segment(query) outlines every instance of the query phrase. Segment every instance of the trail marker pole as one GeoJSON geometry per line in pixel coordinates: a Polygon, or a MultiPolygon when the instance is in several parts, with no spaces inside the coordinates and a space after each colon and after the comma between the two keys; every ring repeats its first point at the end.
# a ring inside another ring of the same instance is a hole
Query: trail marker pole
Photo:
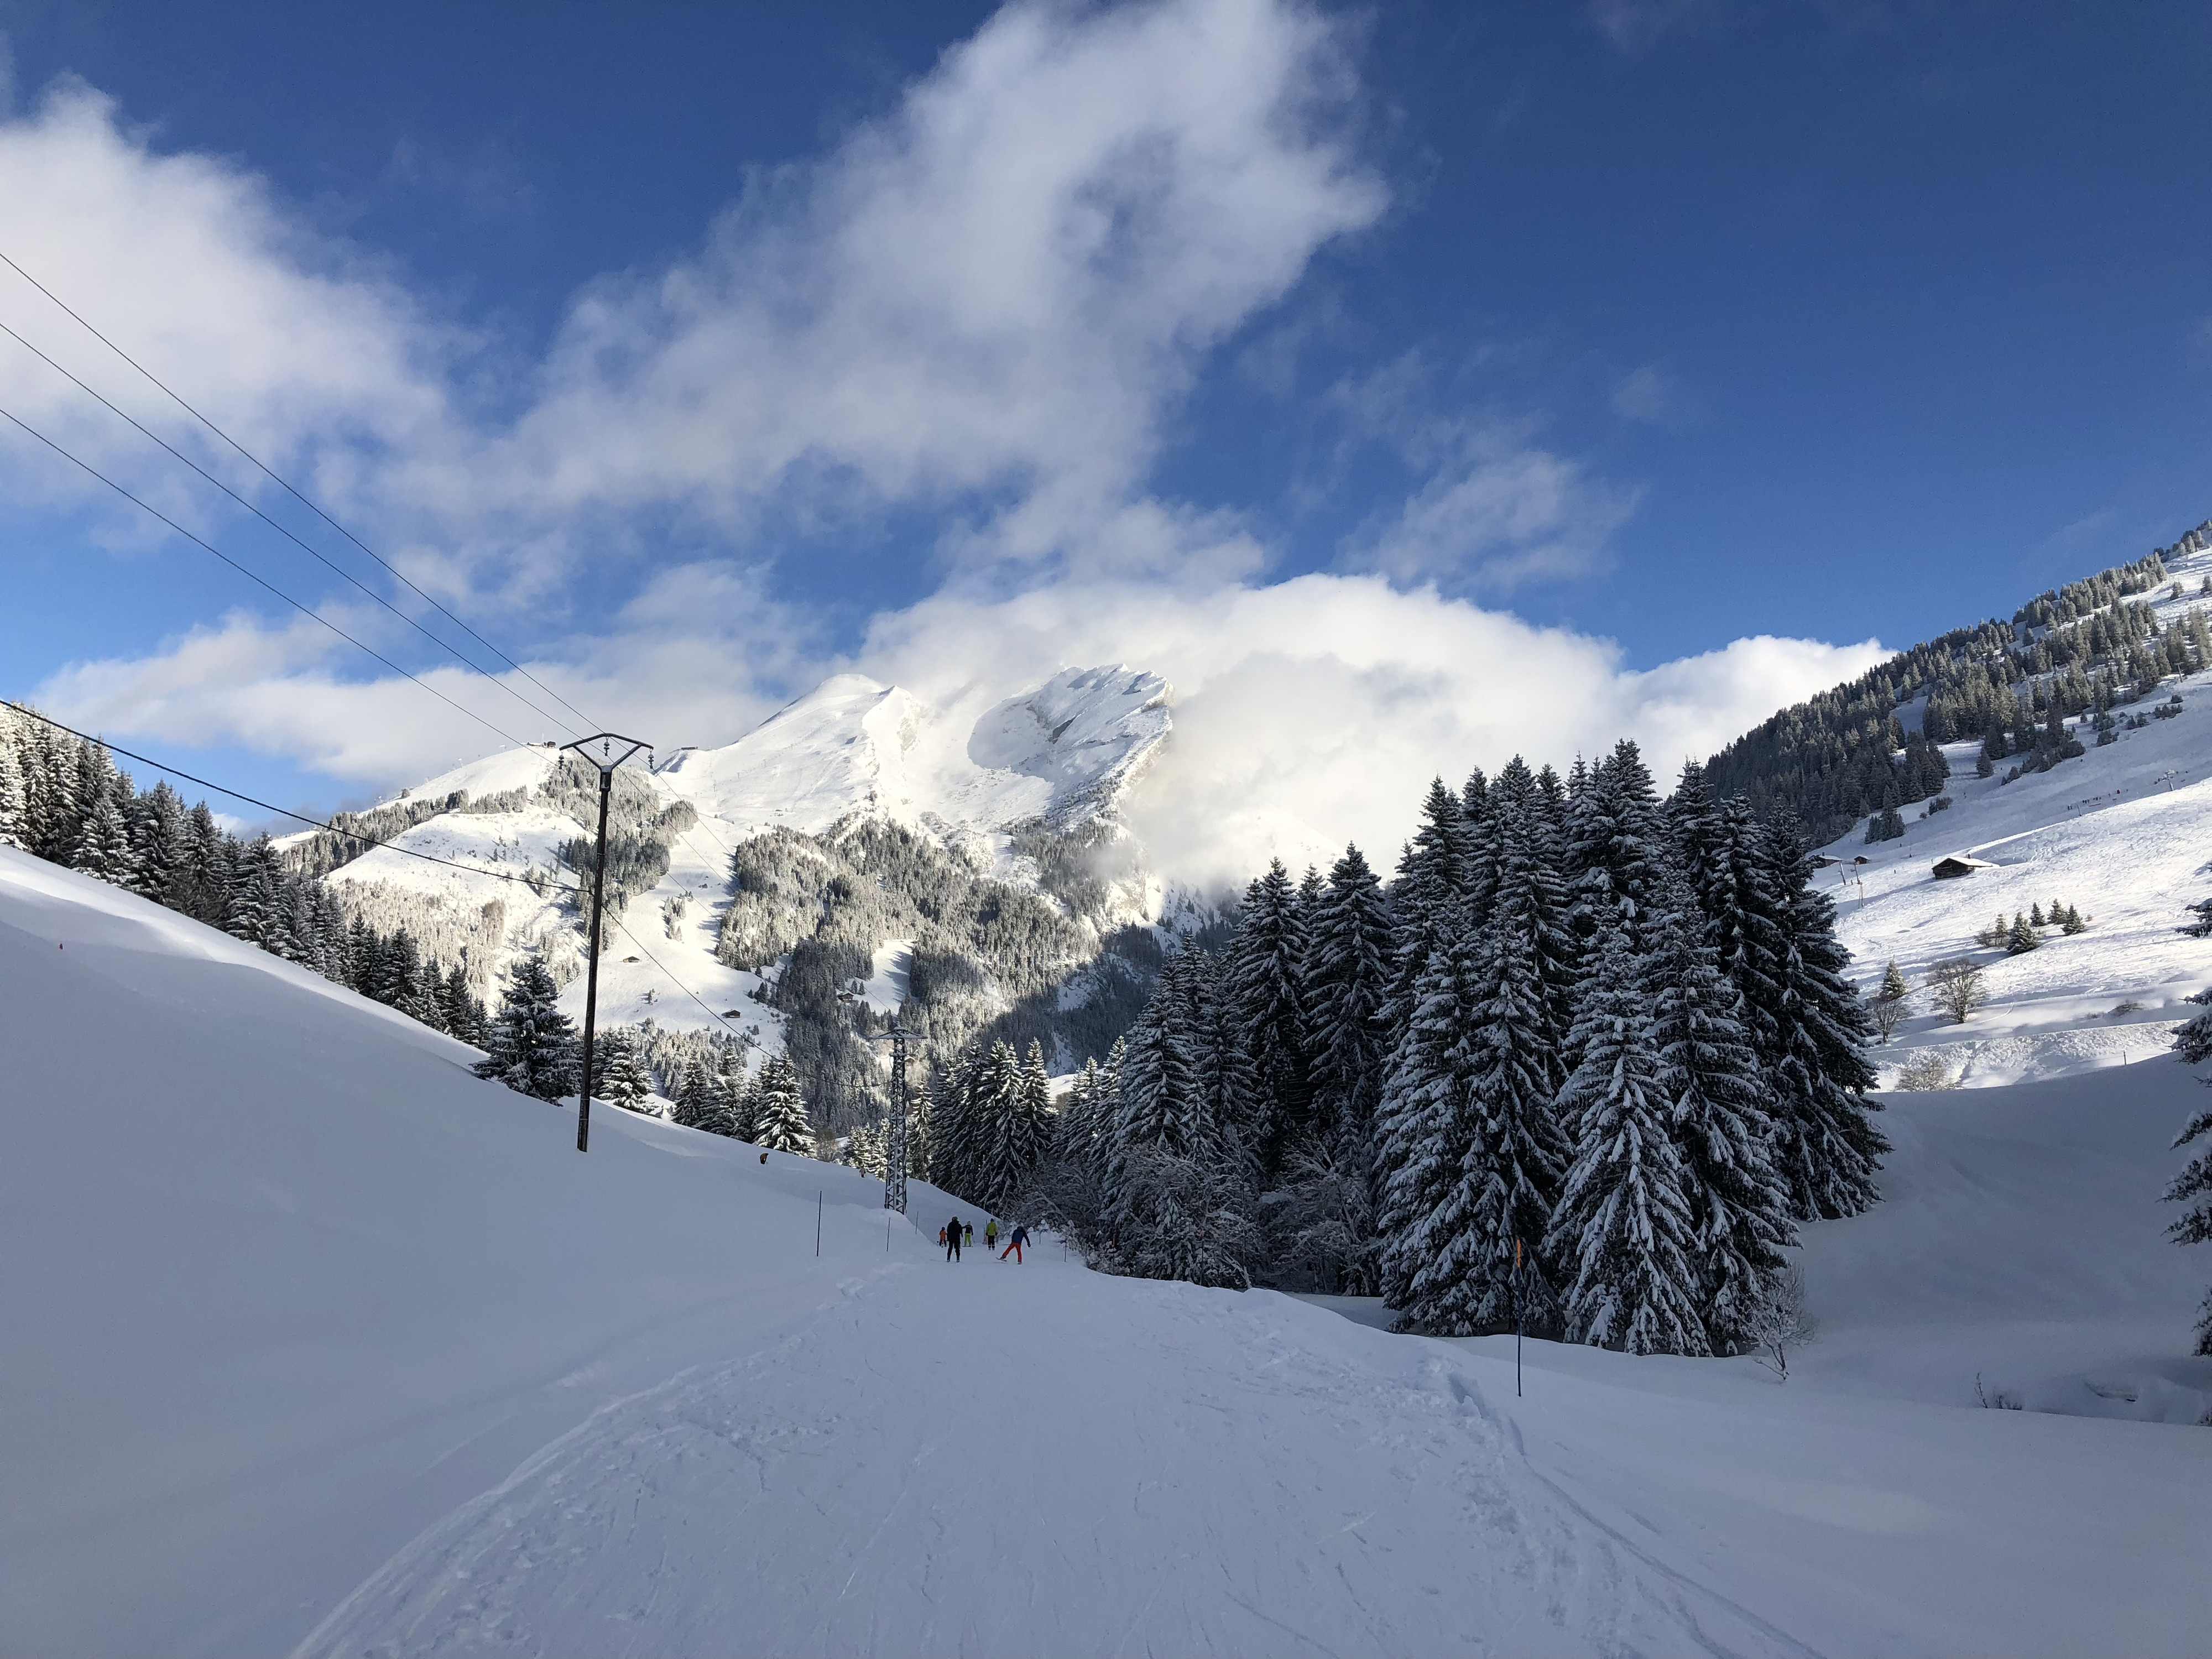
{"type": "Polygon", "coordinates": [[[1515,1243],[1514,1288],[1516,1319],[1516,1398],[1522,1396],[1522,1346],[1525,1323],[1522,1285],[1522,1243],[1516,1237],[1515,1243]]]}
{"type": "Polygon", "coordinates": [[[822,1221],[823,1214],[823,1193],[817,1191],[817,1227],[815,1255],[818,1258],[821,1253],[822,1221]]]}
{"type": "Polygon", "coordinates": [[[590,1109],[592,1091],[596,1015],[596,991],[600,950],[606,839],[611,777],[615,769],[643,749],[650,754],[650,744],[616,734],[605,732],[564,745],[599,768],[600,777],[598,823],[592,898],[592,915],[587,973],[587,988],[580,1084],[577,1150],[587,1152],[590,1109]],[[619,756],[614,755],[613,745],[617,743],[629,745],[619,756]],[[590,744],[599,747],[596,757],[587,751],[590,744]]]}
{"type": "Polygon", "coordinates": [[[890,1114],[885,1139],[886,1165],[884,1205],[887,1210],[907,1212],[908,1137],[908,1103],[906,1066],[908,1042],[920,1034],[908,1030],[896,1018],[888,1031],[872,1034],[870,1041],[890,1041],[896,1106],[890,1114]]]}

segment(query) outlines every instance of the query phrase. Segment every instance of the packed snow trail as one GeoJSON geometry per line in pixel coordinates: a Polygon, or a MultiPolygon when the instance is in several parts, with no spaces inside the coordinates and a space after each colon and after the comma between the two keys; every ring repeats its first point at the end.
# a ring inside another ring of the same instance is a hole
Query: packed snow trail
{"type": "Polygon", "coordinates": [[[302,1647],[306,1655],[592,1651],[995,1655],[1804,1652],[1789,1636],[1595,1528],[1527,1469],[1508,1427],[1448,1353],[1368,1334],[1281,1297],[1122,1283],[975,1261],[897,1266],[844,1282],[839,1303],[768,1348],[613,1405],[404,1552],[302,1647]]]}
{"type": "MultiPolygon", "coordinates": [[[[0,849],[0,1651],[32,1655],[524,1652],[961,1654],[2200,1651],[2208,1606],[2200,1545],[2212,1528],[2212,1434],[2177,1425],[1993,1412],[1768,1383],[1738,1364],[1643,1361],[1534,1345],[1529,1397],[1512,1399],[1510,1345],[1397,1339],[1290,1298],[1109,1279],[1058,1260],[941,1261],[933,1241],[953,1201],[917,1186],[915,1231],[886,1221],[876,1182],[612,1111],[580,1158],[569,1113],[474,1079],[461,1047],[258,952],[101,884],[0,849]]],[[[1887,1300],[1908,1326],[1928,1311],[1895,1291],[1896,1241],[1835,1265],[1838,1316],[1871,1349],[1887,1300]]],[[[2008,1164],[2019,1208],[2062,1212],[2075,1196],[2064,1157],[2008,1164]]],[[[1948,1159],[1938,1096],[1899,1158],[1948,1159]]],[[[2166,1109],[2088,1115],[2131,1147],[2166,1109]]],[[[2134,1150],[2150,1236],[2159,1147],[2134,1150]]],[[[1939,1216],[1907,1206],[1926,1249],[1948,1249],[1939,1216]]],[[[2136,1176],[2098,1182],[2107,1209],[2136,1176]]],[[[2171,1316],[2179,1346],[2194,1289],[2171,1316]]]]}

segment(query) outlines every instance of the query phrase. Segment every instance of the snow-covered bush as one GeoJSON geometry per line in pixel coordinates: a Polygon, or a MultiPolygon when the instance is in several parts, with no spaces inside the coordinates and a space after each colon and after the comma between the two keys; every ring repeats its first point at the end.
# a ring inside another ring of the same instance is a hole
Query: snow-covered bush
{"type": "Polygon", "coordinates": [[[1933,1050],[1926,1050],[1905,1061],[1896,1072],[1893,1086],[1901,1091],[1938,1091],[1956,1088],[1958,1081],[1940,1055],[1933,1050]]]}

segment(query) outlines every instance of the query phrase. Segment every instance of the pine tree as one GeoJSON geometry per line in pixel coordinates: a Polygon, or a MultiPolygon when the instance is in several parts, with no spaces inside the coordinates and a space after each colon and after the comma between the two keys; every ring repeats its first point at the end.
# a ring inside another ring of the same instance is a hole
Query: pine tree
{"type": "Polygon", "coordinates": [[[71,864],[78,871],[118,885],[129,885],[132,872],[128,828],[112,798],[103,793],[83,820],[71,864]]]}
{"type": "Polygon", "coordinates": [[[1559,1101],[1574,1126],[1576,1152],[1547,1238],[1547,1251],[1571,1275],[1564,1298],[1569,1339],[1635,1353],[1707,1354],[1711,1349],[1698,1310],[1699,1276],[1691,1259],[1695,1224],[1684,1188],[1684,1170],[1669,1131],[1659,1055],[1646,1006],[1647,964],[1638,957],[1625,911],[1601,938],[1571,1042],[1581,1059],[1559,1101]]]}
{"type": "Polygon", "coordinates": [[[1680,1148],[1682,1186],[1691,1219],[1689,1249],[1698,1273],[1698,1308],[1711,1344],[1718,1352],[1743,1352],[1753,1319],[1784,1263],[1781,1252],[1795,1243],[1788,1193],[1769,1162],[1767,1097],[1749,1041],[1735,1015],[1741,1000],[1701,938],[1702,918],[1691,890],[1679,883],[1663,892],[1644,984],[1659,1063],[1658,1086],[1673,1139],[1680,1148]]]}
{"type": "Polygon", "coordinates": [[[1392,992],[1386,1016],[1386,1052],[1395,1053],[1419,1006],[1417,982],[1437,941],[1455,939],[1465,927],[1469,888],[1470,830],[1464,806],[1437,777],[1433,779],[1421,810],[1421,823],[1400,859],[1390,895],[1395,928],[1392,992]]]}
{"type": "Polygon", "coordinates": [[[1793,821],[1784,816],[1770,830],[1767,883],[1782,947],[1774,1004],[1765,1011],[1772,1048],[1759,1058],[1775,1097],[1775,1167],[1791,1193],[1792,1212],[1798,1219],[1838,1218],[1864,1212],[1880,1196],[1874,1176],[1888,1144],[1870,1120],[1881,1103],[1867,1097],[1875,1076],[1865,1056],[1869,1035],[1866,1012],[1844,975],[1850,957],[1834,938],[1834,906],[1813,884],[1813,866],[1793,821]]]}
{"type": "Polygon", "coordinates": [[[502,1081],[511,1089],[548,1101],[557,1101],[577,1090],[577,1044],[571,1023],[557,1006],[558,992],[542,962],[532,957],[516,965],[484,1060],[475,1067],[477,1076],[502,1081]]]}
{"type": "Polygon", "coordinates": [[[1128,1031],[1120,1088],[1121,1109],[1109,1167],[1109,1184],[1118,1189],[1128,1154],[1139,1146],[1159,1146],[1179,1157],[1202,1150],[1207,1115],[1197,1034],[1191,1019],[1198,966],[1195,951],[1185,951],[1170,962],[1138,1020],[1128,1031]]]}
{"type": "Polygon", "coordinates": [[[1578,939],[1591,939],[1618,919],[1633,929],[1642,927],[1662,862],[1662,829],[1652,781],[1633,742],[1618,742],[1612,754],[1587,771],[1583,788],[1570,793],[1565,868],[1575,896],[1571,918],[1578,939]]]}
{"type": "Polygon", "coordinates": [[[714,1133],[749,1143],[756,1139],[756,1093],[742,1050],[733,1047],[724,1049],[723,1063],[716,1077],[714,1097],[714,1111],[711,1119],[702,1126],[714,1133]]]}
{"type": "MultiPolygon", "coordinates": [[[[1240,909],[1237,938],[1227,964],[1224,989],[1258,1075],[1263,1110],[1255,1148],[1267,1173],[1278,1168],[1285,1147],[1310,1131],[1311,1093],[1304,988],[1307,949],[1304,912],[1284,866],[1276,860],[1267,875],[1250,884],[1240,909]]],[[[1455,817],[1459,806],[1447,792],[1446,799],[1455,817]]]]}
{"type": "Polygon", "coordinates": [[[1580,974],[1579,949],[1570,924],[1570,902],[1561,866],[1557,821],[1538,776],[1532,776],[1523,761],[1516,756],[1502,771],[1491,793],[1490,809],[1497,849],[1497,878],[1492,923],[1514,935],[1524,950],[1541,990],[1546,1022],[1543,1030],[1545,1099],[1554,1096],[1566,1075],[1565,1053],[1580,974]]]}
{"type": "Polygon", "coordinates": [[[764,1150],[811,1155],[814,1150],[813,1131],[793,1066],[787,1055],[779,1054],[769,1060],[762,1073],[756,1100],[753,1143],[764,1150]]]}
{"type": "Polygon", "coordinates": [[[25,820],[24,776],[3,708],[0,708],[0,847],[20,848],[24,846],[25,820]]]}
{"type": "Polygon", "coordinates": [[[1494,926],[1466,950],[1469,1063],[1456,1175],[1430,1222],[1434,1254],[1414,1277],[1409,1303],[1425,1331],[1463,1335],[1513,1322],[1517,1295],[1543,1309],[1550,1301],[1548,1282],[1528,1256],[1540,1252],[1571,1151],[1552,1107],[1557,1055],[1542,984],[1527,939],[1501,909],[1494,926]],[[1522,1267],[1516,1272],[1516,1241],[1524,1245],[1522,1267]]]}
{"type": "Polygon", "coordinates": [[[599,1098],[633,1113],[649,1114],[647,1102],[653,1091],[653,1079],[647,1066],[641,1034],[629,1028],[617,1026],[598,1034],[594,1088],[599,1098]]]}
{"type": "Polygon", "coordinates": [[[2004,947],[2010,955],[2021,955],[2039,948],[2042,941],[2027,919],[2016,913],[2006,936],[2004,947]]]}
{"type": "Polygon", "coordinates": [[[1416,986],[1418,1005],[1383,1085],[1376,1123],[1377,1232],[1381,1239],[1380,1276],[1386,1303],[1401,1310],[1400,1326],[1418,1330],[1429,1310],[1414,1297],[1415,1282],[1445,1241],[1435,1235],[1435,1218],[1455,1188],[1473,1133],[1468,1094],[1474,1066],[1471,990],[1467,982],[1463,951],[1440,949],[1431,951],[1416,986]]]}
{"type": "MultiPolygon", "coordinates": [[[[2212,1242],[2212,1144],[2208,1144],[2172,1182],[2164,1195],[2166,1201],[2187,1204],[2190,1207],[2167,1228],[2168,1236],[2183,1246],[2212,1242]]],[[[2212,1058],[2212,1009],[2185,1024],[2176,1033],[2174,1046],[2185,1065],[2198,1065],[2212,1058]]],[[[2177,1149],[2212,1135],[2212,1109],[2196,1114],[2172,1145],[2177,1149]]],[[[2195,1352],[2212,1357],[2212,1291],[2208,1291],[2200,1309],[2195,1352]]],[[[2207,1000],[2202,994],[2191,1000],[2207,1000]]],[[[2212,1085],[2212,1079],[2200,1079],[2212,1085]]]]}
{"type": "Polygon", "coordinates": [[[1311,917],[1307,995],[1317,1121],[1322,1143],[1346,1150],[1364,1145],[1370,1133],[1385,1063],[1385,1004],[1390,990],[1392,933],[1390,912],[1378,881],[1355,845],[1332,867],[1326,892],[1311,917]]]}

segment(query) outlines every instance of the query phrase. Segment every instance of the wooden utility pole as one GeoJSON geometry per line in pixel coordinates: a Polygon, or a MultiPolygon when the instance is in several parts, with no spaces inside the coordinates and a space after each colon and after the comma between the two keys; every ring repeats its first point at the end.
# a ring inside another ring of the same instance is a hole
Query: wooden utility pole
{"type": "Polygon", "coordinates": [[[600,782],[592,887],[586,1015],[583,1037],[577,1149],[587,1152],[590,1109],[593,1084],[597,977],[601,945],[601,923],[611,778],[616,769],[641,750],[651,751],[645,742],[605,732],[567,744],[562,749],[574,750],[599,769],[600,782]],[[617,743],[627,745],[618,756],[613,752],[617,743]]]}

